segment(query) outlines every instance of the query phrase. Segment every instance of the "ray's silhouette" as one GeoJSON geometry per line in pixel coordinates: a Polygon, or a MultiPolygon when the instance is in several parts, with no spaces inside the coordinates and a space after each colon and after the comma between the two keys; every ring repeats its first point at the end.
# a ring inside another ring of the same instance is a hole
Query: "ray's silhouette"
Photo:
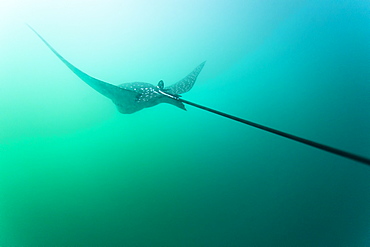
{"type": "Polygon", "coordinates": [[[125,114],[130,114],[146,108],[154,106],[161,103],[166,103],[171,104],[180,108],[186,110],[184,103],[216,114],[265,131],[311,146],[327,152],[341,156],[370,166],[370,159],[326,145],[322,144],[284,132],[259,124],[201,105],[195,103],[181,98],[181,94],[188,92],[193,86],[198,76],[205,64],[205,61],[198,65],[194,70],[181,80],[170,86],[165,87],[162,80],[158,82],[157,86],[144,82],[138,82],[124,83],[117,86],[94,78],[83,72],[71,64],[63,57],[39,34],[30,26],[28,25],[31,30],[40,38],[59,59],[81,79],[91,87],[103,95],[111,99],[116,106],[119,112],[125,114]]]}

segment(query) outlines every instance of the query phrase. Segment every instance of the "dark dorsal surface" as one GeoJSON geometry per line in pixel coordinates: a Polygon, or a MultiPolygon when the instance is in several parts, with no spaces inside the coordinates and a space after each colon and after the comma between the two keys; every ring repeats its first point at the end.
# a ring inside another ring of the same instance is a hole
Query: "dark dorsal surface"
{"type": "Polygon", "coordinates": [[[189,91],[193,86],[199,74],[203,68],[205,64],[205,61],[199,65],[190,73],[184,78],[176,83],[170,86],[165,88],[166,92],[170,94],[177,95],[185,93],[189,91]]]}

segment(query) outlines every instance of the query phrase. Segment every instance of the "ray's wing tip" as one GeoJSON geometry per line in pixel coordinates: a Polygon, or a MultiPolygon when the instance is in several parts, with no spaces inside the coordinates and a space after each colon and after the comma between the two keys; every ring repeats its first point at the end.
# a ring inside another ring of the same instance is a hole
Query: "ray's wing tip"
{"type": "Polygon", "coordinates": [[[25,25],[35,33],[38,35],[39,35],[37,32],[29,23],[25,22],[25,25]]]}
{"type": "Polygon", "coordinates": [[[27,25],[29,29],[34,33],[48,46],[53,50],[45,39],[35,30],[32,26],[27,23],[25,23],[26,27],[27,25]]]}
{"type": "Polygon", "coordinates": [[[206,60],[204,61],[198,65],[195,69],[196,70],[200,72],[203,68],[206,62],[206,60]]]}

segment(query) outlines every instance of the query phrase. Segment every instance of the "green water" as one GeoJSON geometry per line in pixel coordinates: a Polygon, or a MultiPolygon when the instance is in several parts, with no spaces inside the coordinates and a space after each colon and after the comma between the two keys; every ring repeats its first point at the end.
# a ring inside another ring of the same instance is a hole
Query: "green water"
{"type": "Polygon", "coordinates": [[[120,115],[111,102],[91,89],[74,75],[23,23],[30,23],[69,61],[90,75],[115,84],[136,81],[155,83],[162,79],[168,85],[182,78],[202,61],[208,60],[193,89],[184,95],[186,99],[284,131],[358,154],[370,157],[370,4],[364,0],[314,1],[225,1],[221,0],[159,1],[105,1],[69,0],[57,2],[42,0],[8,1],[0,3],[0,22],[0,246],[251,246],[370,246],[370,169],[366,166],[241,124],[189,106],[187,112],[172,106],[163,104],[129,115],[120,115]]]}

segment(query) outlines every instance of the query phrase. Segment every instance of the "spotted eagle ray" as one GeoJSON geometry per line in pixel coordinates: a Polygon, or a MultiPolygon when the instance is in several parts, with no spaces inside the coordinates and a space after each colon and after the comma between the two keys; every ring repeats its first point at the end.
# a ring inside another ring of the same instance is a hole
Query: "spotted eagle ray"
{"type": "Polygon", "coordinates": [[[142,109],[154,106],[161,103],[166,103],[171,104],[180,108],[186,110],[184,103],[248,125],[295,141],[350,159],[370,166],[370,159],[345,151],[290,134],[259,124],[201,105],[192,102],[181,98],[181,94],[188,92],[193,86],[199,74],[204,67],[205,61],[200,64],[190,73],[183,79],[168,87],[164,87],[164,83],[161,79],[156,86],[145,82],[140,82],[124,83],[117,86],[94,78],[83,72],[71,64],[63,57],[36,31],[32,27],[28,25],[29,27],[46,45],[67,67],[86,83],[95,90],[113,101],[120,113],[129,114],[136,112],[142,109]]]}
{"type": "Polygon", "coordinates": [[[172,85],[164,88],[164,82],[160,80],[157,86],[144,82],[138,82],[124,83],[117,86],[97,79],[90,76],[74,66],[62,56],[38,33],[31,27],[30,27],[36,34],[65,65],[81,79],[91,87],[103,95],[112,100],[115,105],[116,105],[119,112],[125,114],[130,114],[146,108],[154,106],[161,103],[166,103],[171,104],[185,110],[186,109],[183,103],[176,98],[180,96],[179,95],[187,92],[192,88],[199,74],[204,66],[205,62],[203,62],[199,65],[190,73],[186,77],[172,85]]]}

